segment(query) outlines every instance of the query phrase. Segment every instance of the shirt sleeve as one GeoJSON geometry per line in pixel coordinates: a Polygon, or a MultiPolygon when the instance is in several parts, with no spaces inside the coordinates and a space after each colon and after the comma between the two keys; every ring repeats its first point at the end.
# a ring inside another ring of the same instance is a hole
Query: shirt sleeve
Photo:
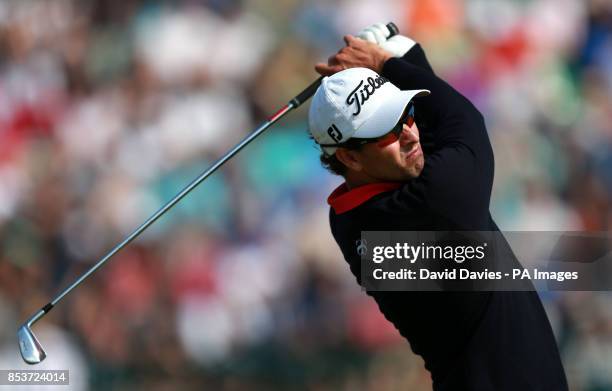
{"type": "Polygon", "coordinates": [[[424,146],[425,166],[420,176],[406,183],[398,193],[396,207],[401,207],[408,201],[413,205],[415,200],[435,213],[449,220],[461,229],[479,230],[487,228],[489,213],[489,204],[493,179],[494,163],[493,154],[483,117],[473,104],[448,84],[434,74],[420,46],[415,46],[402,58],[392,58],[385,63],[382,74],[401,89],[427,89],[432,92],[429,96],[414,99],[416,120],[422,140],[427,140],[430,145],[424,146]]]}
{"type": "Polygon", "coordinates": [[[400,58],[405,61],[421,68],[428,71],[432,74],[434,74],[433,69],[426,57],[425,53],[421,46],[417,43],[400,58]]]}

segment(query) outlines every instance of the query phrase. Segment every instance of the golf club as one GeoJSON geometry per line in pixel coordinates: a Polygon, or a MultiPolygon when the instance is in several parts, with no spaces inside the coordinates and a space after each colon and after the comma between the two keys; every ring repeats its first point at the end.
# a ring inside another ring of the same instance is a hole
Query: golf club
{"type": "MultiPolygon", "coordinates": [[[[322,76],[312,83],[269,118],[259,127],[241,141],[203,173],[195,179],[150,217],[141,225],[107,254],[50,302],[45,305],[24,323],[19,329],[17,334],[20,352],[24,361],[29,364],[36,364],[45,359],[46,354],[40,343],[32,332],[31,327],[53,308],[60,301],[69,293],[95,272],[107,261],[139,235],[221,166],[278,120],[290,111],[298,107],[314,94],[321,83],[322,76]]],[[[396,35],[399,31],[396,25],[388,22],[389,37],[396,35]]]]}

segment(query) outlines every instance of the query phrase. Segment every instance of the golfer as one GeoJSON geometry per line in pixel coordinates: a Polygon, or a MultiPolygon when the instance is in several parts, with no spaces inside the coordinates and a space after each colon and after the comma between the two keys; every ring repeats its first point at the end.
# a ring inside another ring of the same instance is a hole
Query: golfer
{"type": "MultiPolygon", "coordinates": [[[[362,31],[357,37],[345,36],[346,47],[315,68],[324,78],[312,101],[309,113],[309,131],[322,151],[321,160],[325,167],[346,181],[329,195],[331,231],[352,271],[361,283],[359,246],[362,231],[499,231],[489,212],[489,206],[494,170],[493,154],[482,115],[465,97],[435,75],[421,47],[409,38],[398,35],[386,40],[384,24],[376,24],[362,31]]],[[[522,391],[537,390],[563,391],[568,389],[558,350],[549,322],[536,292],[438,292],[368,291],[386,317],[409,342],[413,351],[422,356],[432,377],[434,390],[522,391]]]]}

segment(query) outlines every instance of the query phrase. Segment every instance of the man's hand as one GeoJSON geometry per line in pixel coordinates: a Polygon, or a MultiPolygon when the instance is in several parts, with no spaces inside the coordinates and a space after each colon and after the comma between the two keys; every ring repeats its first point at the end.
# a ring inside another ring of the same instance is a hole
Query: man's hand
{"type": "Polygon", "coordinates": [[[351,35],[347,35],[343,38],[347,46],[343,48],[337,53],[329,58],[327,64],[323,63],[319,63],[315,65],[315,70],[320,74],[324,76],[328,76],[345,69],[357,67],[361,67],[368,68],[380,74],[382,70],[384,63],[394,55],[385,50],[375,43],[369,42],[351,35]]]}

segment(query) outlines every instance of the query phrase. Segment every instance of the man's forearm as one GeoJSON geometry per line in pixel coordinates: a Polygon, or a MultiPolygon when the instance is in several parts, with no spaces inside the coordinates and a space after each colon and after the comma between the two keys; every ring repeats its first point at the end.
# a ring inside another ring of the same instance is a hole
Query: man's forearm
{"type": "Polygon", "coordinates": [[[427,59],[424,51],[420,44],[417,43],[400,58],[405,61],[422,68],[434,74],[434,70],[427,59]]]}
{"type": "Polygon", "coordinates": [[[415,104],[417,108],[417,124],[423,132],[430,133],[434,137],[435,149],[440,148],[450,144],[459,142],[469,145],[489,144],[488,138],[482,115],[473,104],[446,82],[435,75],[425,58],[418,55],[419,49],[415,48],[415,52],[406,54],[413,60],[419,61],[419,66],[402,58],[391,58],[384,65],[382,75],[388,78],[393,83],[403,90],[426,89],[431,90],[431,95],[419,99],[415,104]]]}

